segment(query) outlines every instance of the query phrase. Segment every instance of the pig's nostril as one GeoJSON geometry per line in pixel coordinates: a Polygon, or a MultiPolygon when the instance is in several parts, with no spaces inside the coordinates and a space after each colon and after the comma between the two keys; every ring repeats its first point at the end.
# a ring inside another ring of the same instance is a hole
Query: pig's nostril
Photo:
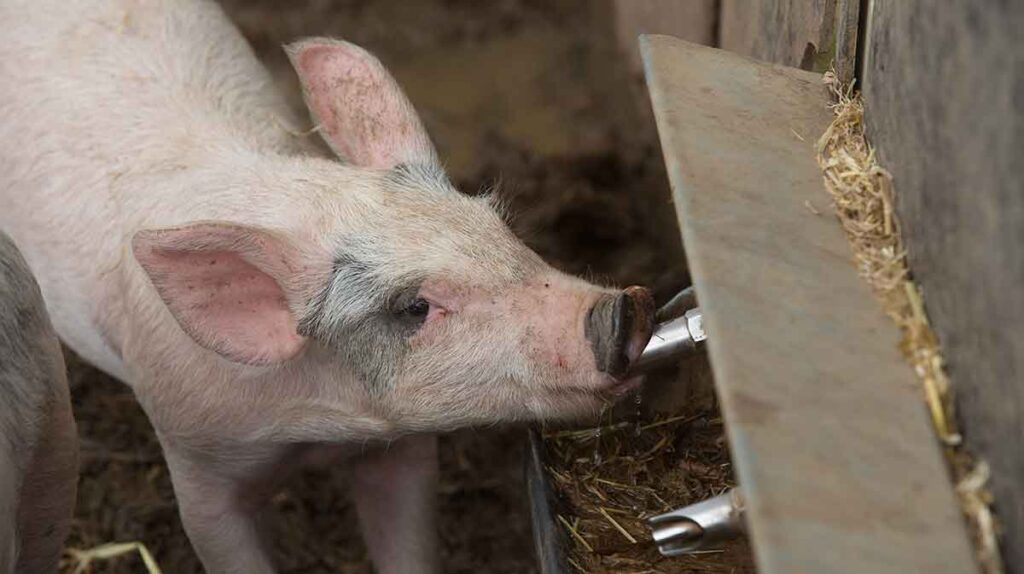
{"type": "Polygon", "coordinates": [[[631,287],[614,296],[605,296],[598,300],[587,314],[585,325],[585,334],[591,345],[598,370],[617,378],[625,376],[632,361],[639,356],[650,337],[653,327],[654,303],[648,290],[641,287],[631,287]]]}

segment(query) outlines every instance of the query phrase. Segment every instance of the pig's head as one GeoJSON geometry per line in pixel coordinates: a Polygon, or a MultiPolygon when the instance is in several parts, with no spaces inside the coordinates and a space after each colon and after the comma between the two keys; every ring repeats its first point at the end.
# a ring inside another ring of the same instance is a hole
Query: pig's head
{"type": "Polygon", "coordinates": [[[350,172],[358,172],[359,188],[337,190],[348,195],[343,207],[321,216],[344,221],[330,237],[215,223],[137,233],[133,242],[135,254],[181,327],[200,345],[234,362],[270,366],[306,361],[322,363],[349,372],[380,415],[408,429],[432,429],[516,419],[559,418],[592,413],[636,384],[627,371],[652,335],[653,303],[647,290],[635,287],[620,291],[599,287],[553,270],[511,233],[491,198],[458,194],[445,176],[419,118],[391,76],[374,57],[354,45],[328,40],[309,40],[290,47],[289,54],[303,84],[306,100],[323,136],[350,172]]]}

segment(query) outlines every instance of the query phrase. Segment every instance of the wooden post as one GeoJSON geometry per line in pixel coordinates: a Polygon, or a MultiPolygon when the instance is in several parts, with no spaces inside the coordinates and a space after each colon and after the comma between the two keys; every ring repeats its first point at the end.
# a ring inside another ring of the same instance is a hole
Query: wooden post
{"type": "Polygon", "coordinates": [[[1003,552],[1008,572],[1024,572],[1024,351],[1024,71],[1024,3],[989,0],[944,3],[941,8],[903,0],[872,0],[865,46],[864,92],[869,140],[878,148],[882,165],[892,172],[912,273],[923,290],[928,314],[939,336],[952,381],[967,448],[991,465],[996,515],[1003,528],[1003,552]]]}

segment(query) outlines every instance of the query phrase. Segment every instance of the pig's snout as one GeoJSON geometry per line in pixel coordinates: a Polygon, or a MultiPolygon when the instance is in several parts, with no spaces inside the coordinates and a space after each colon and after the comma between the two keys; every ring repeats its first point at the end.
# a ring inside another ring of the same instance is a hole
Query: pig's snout
{"type": "Polygon", "coordinates": [[[600,298],[587,313],[584,332],[593,352],[598,370],[616,378],[621,378],[625,376],[632,362],[637,359],[650,339],[654,324],[654,304],[652,296],[646,288],[633,286],[616,295],[607,295],[600,298]]]}

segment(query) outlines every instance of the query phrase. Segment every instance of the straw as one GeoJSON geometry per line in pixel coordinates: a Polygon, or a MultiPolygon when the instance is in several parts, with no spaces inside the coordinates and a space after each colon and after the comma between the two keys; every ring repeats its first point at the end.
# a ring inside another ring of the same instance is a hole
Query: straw
{"type": "Polygon", "coordinates": [[[114,559],[137,551],[141,557],[148,574],[162,574],[161,570],[150,552],[143,543],[134,542],[109,543],[85,550],[70,548],[65,549],[65,553],[69,555],[74,565],[73,574],[82,574],[86,572],[91,572],[92,561],[100,560],[104,561],[114,559]]]}
{"type": "Polygon", "coordinates": [[[987,489],[988,467],[983,461],[973,462],[961,445],[961,436],[957,429],[953,398],[938,340],[928,321],[921,293],[910,275],[894,204],[894,188],[891,174],[878,164],[876,154],[864,136],[864,108],[860,95],[854,92],[852,85],[843,87],[833,72],[827,72],[824,80],[834,97],[834,119],[817,143],[816,150],[826,189],[831,197],[836,215],[848,238],[859,273],[870,285],[886,313],[899,326],[902,336],[899,349],[918,377],[934,428],[943,446],[957,487],[960,503],[971,529],[978,560],[984,572],[994,574],[1004,572],[997,544],[996,527],[990,508],[991,496],[987,489]]]}

